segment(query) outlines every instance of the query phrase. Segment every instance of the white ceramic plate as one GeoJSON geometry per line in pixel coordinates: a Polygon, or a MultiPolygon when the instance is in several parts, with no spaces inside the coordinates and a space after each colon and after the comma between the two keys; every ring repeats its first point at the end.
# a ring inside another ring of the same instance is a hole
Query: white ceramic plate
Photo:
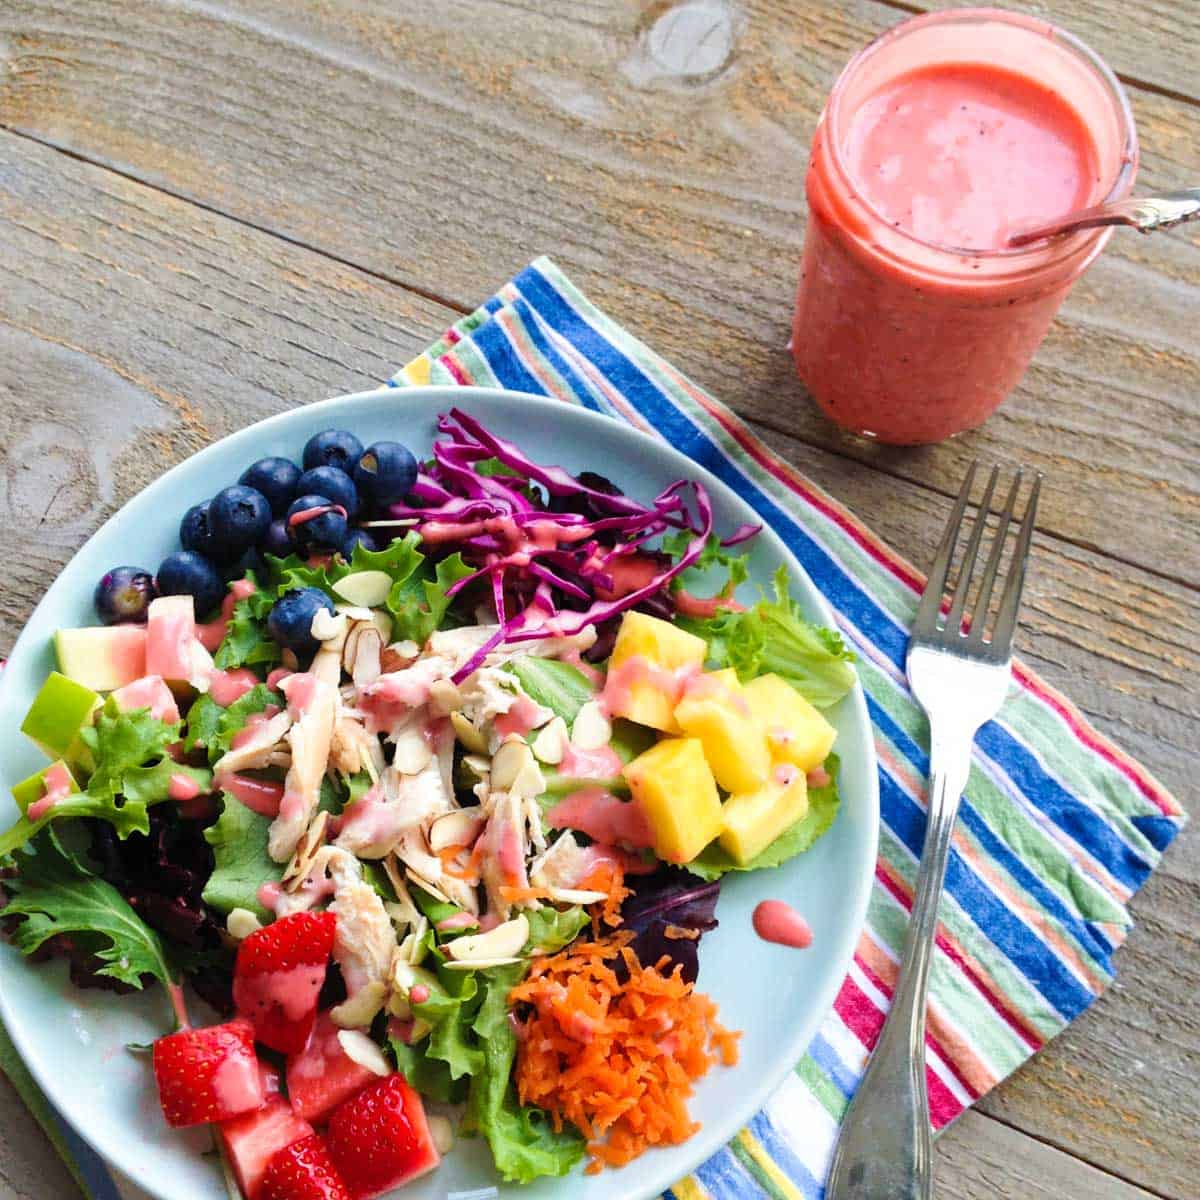
{"type": "MultiPolygon", "coordinates": [[[[710,1072],[690,1105],[703,1129],[683,1146],[649,1153],[625,1170],[500,1188],[505,1198],[623,1200],[656,1196],[714,1152],[748,1121],[803,1054],[845,976],[864,917],[876,858],[878,803],[874,749],[864,698],[858,688],[833,711],[842,765],[842,807],[832,830],[809,852],[773,871],[728,876],[718,906],[719,929],[703,938],[699,986],[718,1002],[724,1024],[744,1031],[739,1066],[710,1072]],[[750,916],[757,901],[783,897],[805,914],[815,934],[812,948],[801,952],[766,944],[752,933],[750,916]]],[[[152,568],[177,546],[178,521],[185,510],[236,478],[251,461],[272,453],[297,458],[308,436],[327,427],[349,428],[366,443],[383,438],[402,440],[422,455],[434,440],[436,413],[458,404],[540,461],[607,474],[634,496],[647,501],[680,476],[702,480],[712,496],[718,529],[727,532],[756,516],[729,488],[679,453],[615,420],[547,399],[496,390],[427,388],[368,392],[297,408],[235,433],[176,467],[131,501],[88,541],[48,590],[20,637],[0,678],[0,818],[5,826],[16,817],[10,787],[45,763],[17,728],[53,661],[51,638],[55,629],[96,623],[90,600],[96,579],[110,566],[132,562],[152,568]]],[[[200,1156],[211,1144],[206,1130],[172,1133],[161,1119],[149,1063],[123,1048],[161,1035],[169,1018],[161,988],[130,998],[72,988],[62,963],[31,965],[9,946],[0,946],[0,1014],[34,1077],[74,1128],[115,1166],[160,1200],[225,1200],[213,1158],[200,1156]]],[[[496,1183],[485,1144],[476,1139],[461,1141],[439,1170],[402,1192],[413,1200],[445,1200],[446,1194],[496,1183]]],[[[769,529],[752,542],[752,584],[766,584],[780,562],[787,564],[794,594],[815,622],[833,624],[829,608],[794,558],[769,529]]]]}

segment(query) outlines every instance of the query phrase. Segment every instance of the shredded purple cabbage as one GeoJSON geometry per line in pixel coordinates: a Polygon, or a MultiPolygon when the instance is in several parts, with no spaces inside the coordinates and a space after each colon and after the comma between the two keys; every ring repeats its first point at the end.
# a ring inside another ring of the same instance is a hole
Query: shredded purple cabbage
{"type": "MultiPolygon", "coordinates": [[[[695,481],[678,480],[647,505],[630,498],[603,477],[587,471],[576,477],[562,468],[535,463],[514,444],[489,432],[479,421],[457,408],[440,416],[432,457],[406,501],[389,506],[391,518],[412,524],[428,548],[451,544],[476,571],[455,585],[454,592],[486,580],[500,631],[455,674],[456,682],[470,674],[496,645],[578,633],[590,625],[599,625],[664,593],[667,585],[699,559],[713,526],[712,508],[704,487],[695,481]],[[635,557],[646,559],[645,544],[673,529],[693,535],[678,560],[655,554],[649,578],[632,588],[617,587],[618,573],[635,557]],[[498,462],[512,474],[480,471],[480,464],[498,462]]],[[[756,527],[742,526],[729,538],[729,545],[751,536],[756,527]]]]}

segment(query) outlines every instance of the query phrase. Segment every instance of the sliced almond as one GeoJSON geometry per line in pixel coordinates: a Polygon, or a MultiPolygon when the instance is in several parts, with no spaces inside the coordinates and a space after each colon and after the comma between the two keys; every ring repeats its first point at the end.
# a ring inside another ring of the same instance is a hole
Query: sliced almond
{"type": "Polygon", "coordinates": [[[456,810],[436,817],[429,827],[428,839],[431,850],[435,853],[452,846],[464,847],[472,844],[483,826],[483,819],[481,809],[475,807],[456,810]]]}
{"type": "Polygon", "coordinates": [[[513,736],[502,743],[493,756],[491,768],[491,787],[496,790],[508,790],[524,768],[534,761],[532,752],[523,739],[513,736]]]}
{"type": "Polygon", "coordinates": [[[560,716],[556,716],[542,728],[532,743],[531,749],[535,757],[543,763],[550,765],[558,765],[564,756],[568,739],[568,730],[565,722],[560,716]]]}
{"type": "Polygon", "coordinates": [[[375,613],[371,609],[356,605],[345,603],[335,603],[335,610],[346,615],[349,620],[357,622],[374,622],[375,613]]]}
{"type": "Polygon", "coordinates": [[[457,737],[466,750],[477,754],[485,754],[488,748],[486,737],[459,711],[452,711],[450,715],[450,721],[457,737]]]}
{"type": "Polygon", "coordinates": [[[521,799],[541,795],[546,789],[546,781],[536,761],[530,752],[529,758],[524,763],[510,786],[510,792],[521,799]]]}
{"type": "Polygon", "coordinates": [[[347,673],[351,670],[358,644],[362,631],[365,627],[364,623],[352,620],[346,637],[342,647],[342,664],[347,673]]]}
{"type": "Polygon", "coordinates": [[[285,884],[294,879],[300,880],[307,875],[319,849],[324,843],[329,820],[329,813],[321,810],[310,823],[284,873],[285,884]]]}
{"type": "Polygon", "coordinates": [[[352,997],[330,1010],[330,1019],[341,1029],[359,1029],[369,1026],[383,1006],[387,993],[386,984],[380,980],[373,980],[368,982],[352,997]]]}
{"type": "Polygon", "coordinates": [[[356,686],[363,688],[376,681],[382,672],[381,657],[383,645],[382,635],[372,626],[355,626],[358,632],[350,672],[356,686]]]}
{"type": "Polygon", "coordinates": [[[359,1029],[342,1029],[337,1034],[338,1040],[346,1056],[358,1065],[378,1076],[386,1076],[392,1073],[391,1068],[377,1044],[368,1036],[359,1029]]]}
{"type": "Polygon", "coordinates": [[[523,914],[513,919],[502,923],[487,932],[458,938],[446,943],[445,950],[454,960],[477,962],[484,959],[511,959],[520,953],[529,938],[529,922],[523,914]]]}
{"type": "Polygon", "coordinates": [[[464,755],[460,762],[479,779],[485,779],[489,777],[491,766],[491,760],[485,755],[471,754],[473,755],[464,755]]]}
{"type": "MultiPolygon", "coordinates": [[[[439,1153],[445,1155],[454,1147],[454,1135],[452,1123],[447,1117],[438,1114],[434,1114],[427,1117],[427,1124],[431,1138],[439,1153]]],[[[483,1193],[475,1193],[479,1200],[483,1200],[483,1193]]]]}
{"type": "Polygon", "coordinates": [[[416,775],[428,766],[433,756],[432,750],[428,742],[419,729],[410,727],[400,731],[396,738],[392,766],[403,775],[416,775]]]}
{"type": "Polygon", "coordinates": [[[593,891],[548,887],[547,892],[550,898],[556,902],[577,905],[586,905],[603,901],[608,898],[606,893],[593,891]]]}
{"type": "Polygon", "coordinates": [[[585,703],[580,709],[572,726],[571,741],[578,748],[585,751],[596,750],[608,745],[612,737],[612,726],[598,702],[593,700],[585,703]]]}
{"type": "Polygon", "coordinates": [[[351,604],[371,609],[381,606],[385,603],[392,586],[393,580],[386,572],[379,570],[354,571],[332,585],[332,590],[351,604]]]}
{"type": "Polygon", "coordinates": [[[311,622],[310,631],[312,637],[321,642],[339,641],[338,649],[342,648],[340,642],[348,631],[349,623],[348,618],[343,614],[335,612],[331,613],[322,606],[316,612],[311,622]]]}
{"type": "Polygon", "coordinates": [[[433,681],[429,688],[429,696],[430,708],[438,715],[447,716],[463,707],[463,697],[459,687],[449,679],[441,679],[433,681]]]}
{"type": "Polygon", "coordinates": [[[233,908],[227,918],[227,929],[230,935],[240,941],[263,927],[255,913],[243,908],[233,908]]]}
{"type": "Polygon", "coordinates": [[[393,627],[393,621],[391,616],[388,612],[381,610],[375,610],[371,616],[371,620],[374,625],[379,631],[385,644],[389,642],[391,638],[393,627]]]}

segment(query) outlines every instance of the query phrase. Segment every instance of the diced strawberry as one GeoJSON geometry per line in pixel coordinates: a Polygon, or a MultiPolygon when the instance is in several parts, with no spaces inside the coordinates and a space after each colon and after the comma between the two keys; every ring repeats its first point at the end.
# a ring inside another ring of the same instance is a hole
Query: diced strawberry
{"type": "Polygon", "coordinates": [[[263,1180],[260,1200],[354,1200],[333,1163],[324,1140],[317,1133],[278,1151],[271,1160],[263,1180]]]}
{"type": "Polygon", "coordinates": [[[440,1161],[440,1155],[432,1139],[421,1100],[402,1075],[397,1073],[379,1080],[340,1105],[330,1117],[327,1140],[331,1157],[356,1200],[370,1200],[435,1168],[440,1161]]]}
{"type": "Polygon", "coordinates": [[[315,1124],[321,1124],[336,1106],[379,1078],[375,1073],[355,1062],[344,1051],[338,1037],[339,1030],[327,1014],[321,1014],[304,1050],[288,1059],[286,1071],[287,1089],[291,1104],[299,1116],[315,1124]]]}
{"type": "Polygon", "coordinates": [[[258,1200],[262,1193],[263,1180],[270,1162],[279,1151],[314,1134],[311,1125],[297,1117],[286,1100],[276,1096],[260,1109],[221,1123],[219,1130],[223,1145],[243,1195],[248,1200],[258,1200]]]}
{"type": "Polygon", "coordinates": [[[315,1023],[318,995],[322,987],[336,928],[336,917],[331,913],[300,912],[282,918],[246,937],[239,945],[233,983],[233,996],[238,1013],[253,1022],[257,1040],[281,1053],[292,1054],[302,1052],[315,1023]]]}
{"type": "Polygon", "coordinates": [[[153,1059],[155,1075],[164,1116],[172,1127],[182,1127],[224,1120],[261,1107],[264,1101],[264,1086],[254,1048],[254,1029],[249,1021],[236,1020],[226,1024],[198,1029],[185,1029],[160,1039],[154,1044],[153,1059]]]}

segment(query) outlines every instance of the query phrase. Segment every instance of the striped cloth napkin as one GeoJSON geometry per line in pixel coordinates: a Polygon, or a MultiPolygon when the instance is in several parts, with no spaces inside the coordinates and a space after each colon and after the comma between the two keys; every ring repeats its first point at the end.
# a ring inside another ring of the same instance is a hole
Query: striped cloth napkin
{"type": "MultiPolygon", "coordinates": [[[[843,633],[854,645],[874,727],[880,769],[881,837],[874,891],[853,965],[823,1026],[795,1071],[744,1131],[667,1194],[675,1200],[819,1199],[839,1124],[888,1009],[925,829],[926,724],[905,683],[902,662],[923,578],[843,508],[766,448],[734,415],[597,308],[548,259],[539,259],[393,377],[397,387],[430,384],[494,386],[553,396],[624,420],[685,452],[733,487],[784,540],[834,607],[843,633]]],[[[1113,978],[1112,956],[1132,924],[1126,906],[1184,823],[1180,806],[1144,769],[1100,735],[1066,699],[1017,662],[1013,690],[1000,716],[980,731],[950,863],[932,976],[927,1043],[929,1093],[934,1127],[942,1128],[1013,1071],[1091,1004],[1113,978]]],[[[0,1045],[0,1063],[42,1120],[93,1200],[139,1200],[142,1193],[119,1181],[57,1120],[10,1049],[0,1045]]]]}

